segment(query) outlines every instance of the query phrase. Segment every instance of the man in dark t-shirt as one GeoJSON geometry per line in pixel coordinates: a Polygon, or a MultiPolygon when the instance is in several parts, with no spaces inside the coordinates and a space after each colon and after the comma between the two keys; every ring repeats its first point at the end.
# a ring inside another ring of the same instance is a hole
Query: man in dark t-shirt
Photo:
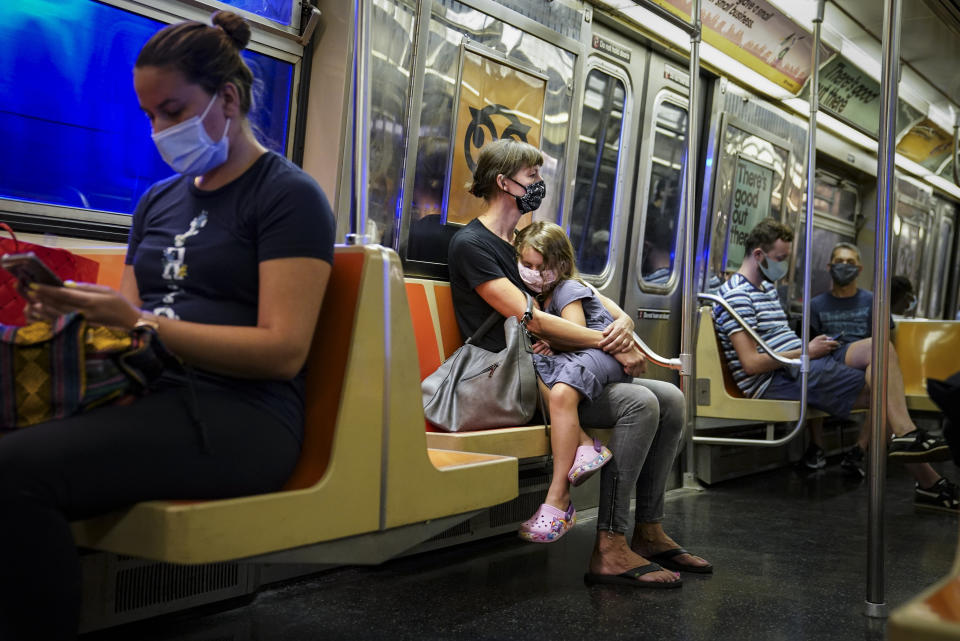
{"type": "MultiPolygon", "coordinates": [[[[840,343],[841,347],[872,336],[873,306],[874,296],[871,292],[858,288],[856,279],[863,270],[859,250],[853,243],[841,242],[834,245],[828,266],[832,284],[831,290],[814,297],[810,304],[810,332],[813,336],[824,334],[840,343]]],[[[864,421],[856,444],[845,453],[841,466],[846,472],[861,478],[865,477],[864,462],[865,451],[870,441],[870,421],[864,421]]],[[[804,464],[811,468],[824,467],[825,461],[822,445],[822,419],[812,419],[810,425],[812,442],[804,456],[804,464]]]]}

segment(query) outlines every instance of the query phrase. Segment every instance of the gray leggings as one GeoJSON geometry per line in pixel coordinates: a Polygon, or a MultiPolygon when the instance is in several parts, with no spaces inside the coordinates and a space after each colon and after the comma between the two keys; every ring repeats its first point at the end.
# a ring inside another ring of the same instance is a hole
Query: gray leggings
{"type": "Polygon", "coordinates": [[[607,385],[602,394],[592,403],[582,402],[579,413],[583,427],[613,429],[608,446],[615,456],[602,470],[597,529],[622,533],[627,532],[631,491],[636,488],[635,520],[640,524],[662,521],[665,485],[683,434],[684,401],[682,392],[673,384],[655,380],[635,379],[634,383],[618,383],[607,385]]]}

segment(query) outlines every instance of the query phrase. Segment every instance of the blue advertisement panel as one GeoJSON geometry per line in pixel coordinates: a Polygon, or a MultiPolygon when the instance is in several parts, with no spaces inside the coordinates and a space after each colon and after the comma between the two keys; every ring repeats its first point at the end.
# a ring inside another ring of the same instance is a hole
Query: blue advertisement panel
{"type": "MultiPolygon", "coordinates": [[[[22,0],[0,3],[0,139],[5,144],[0,159],[0,198],[4,198],[128,214],[132,212],[140,196],[153,182],[171,175],[172,171],[160,158],[151,139],[150,123],[140,108],[132,85],[132,68],[140,48],[163,23],[90,0],[22,0]]],[[[265,145],[283,154],[286,145],[294,65],[255,53],[243,52],[257,79],[251,121],[265,145]]]]}

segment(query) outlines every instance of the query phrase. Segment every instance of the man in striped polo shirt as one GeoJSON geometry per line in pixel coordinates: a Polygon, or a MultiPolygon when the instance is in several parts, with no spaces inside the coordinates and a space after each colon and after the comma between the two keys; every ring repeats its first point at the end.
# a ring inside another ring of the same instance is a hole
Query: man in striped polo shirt
{"type": "MultiPolygon", "coordinates": [[[[801,353],[801,340],[790,328],[773,284],[787,273],[793,233],[788,227],[771,218],[766,218],[746,236],[743,264],[718,291],[751,328],[775,351],[788,358],[798,358],[801,353]]],[[[810,370],[808,377],[808,405],[837,416],[847,416],[854,408],[868,407],[869,393],[865,371],[869,367],[872,354],[870,337],[842,345],[824,334],[813,338],[809,344],[810,370]]],[[[753,398],[800,400],[800,376],[795,378],[767,353],[759,351],[756,343],[724,309],[715,309],[715,324],[722,348],[735,381],[746,396],[753,398]]],[[[891,346],[888,353],[888,427],[894,434],[889,446],[890,459],[914,463],[949,459],[949,450],[944,440],[916,428],[907,411],[903,388],[903,381],[895,351],[891,346]]],[[[942,479],[930,466],[916,466],[918,488],[932,488],[942,479]]],[[[952,490],[947,498],[947,509],[957,510],[960,494],[951,483],[952,490]]]]}

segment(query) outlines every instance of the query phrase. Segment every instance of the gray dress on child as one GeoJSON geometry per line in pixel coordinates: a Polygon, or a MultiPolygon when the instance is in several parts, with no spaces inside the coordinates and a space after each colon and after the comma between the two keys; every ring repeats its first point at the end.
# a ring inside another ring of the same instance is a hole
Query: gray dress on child
{"type": "MultiPolygon", "coordinates": [[[[632,378],[624,372],[623,367],[614,357],[599,349],[593,348],[576,351],[559,353],[550,356],[534,354],[534,364],[539,377],[549,388],[560,381],[578,390],[590,401],[598,397],[607,384],[617,382],[629,382],[632,378]]],[[[567,279],[556,286],[551,299],[544,311],[559,316],[564,307],[580,299],[583,309],[587,328],[603,331],[614,319],[590,288],[577,280],[567,279]]]]}

